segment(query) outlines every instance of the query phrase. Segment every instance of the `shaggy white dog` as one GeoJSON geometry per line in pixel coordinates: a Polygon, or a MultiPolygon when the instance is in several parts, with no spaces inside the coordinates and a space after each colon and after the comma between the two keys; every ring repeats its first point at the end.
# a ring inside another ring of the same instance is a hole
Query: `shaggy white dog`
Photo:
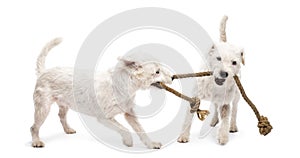
{"type": "MultiPolygon", "coordinates": [[[[221,120],[221,124],[218,130],[217,139],[219,144],[223,145],[228,142],[228,138],[229,132],[237,132],[238,130],[236,125],[236,121],[237,107],[240,95],[232,75],[236,75],[240,76],[240,72],[241,64],[244,64],[244,53],[243,49],[239,48],[226,42],[226,35],[225,30],[226,26],[227,16],[224,16],[221,22],[220,31],[221,42],[217,44],[214,44],[212,48],[209,53],[208,62],[210,67],[213,71],[213,76],[197,78],[197,86],[194,94],[202,100],[206,100],[211,101],[215,108],[214,116],[211,123],[211,126],[215,126],[218,122],[220,116],[221,120]],[[231,121],[230,118],[230,111],[231,113],[231,121]]],[[[193,117],[188,108],[184,124],[182,128],[182,132],[178,139],[178,142],[184,143],[189,141],[190,130],[192,122],[193,117]]]]}
{"type": "Polygon", "coordinates": [[[96,117],[96,119],[107,127],[119,133],[122,137],[124,144],[129,147],[133,145],[132,137],[128,129],[123,126],[114,119],[115,115],[122,113],[126,116],[124,117],[136,132],[144,144],[149,148],[154,149],[158,149],[161,147],[161,143],[152,141],[147,135],[138,121],[133,110],[134,106],[134,100],[136,91],[140,89],[146,89],[150,87],[152,83],[159,82],[171,83],[171,73],[162,67],[162,65],[154,62],[141,63],[127,59],[121,58],[115,68],[105,73],[95,75],[95,79],[91,79],[94,84],[95,93],[94,95],[96,99],[91,99],[94,94],[86,94],[91,92],[86,85],[89,81],[83,79],[73,83],[74,75],[73,77],[74,68],[64,68],[58,67],[50,69],[45,69],[45,58],[50,50],[61,42],[61,38],[56,38],[48,43],[43,49],[37,60],[37,81],[33,96],[35,108],[34,119],[34,123],[31,128],[32,140],[32,147],[43,147],[44,143],[39,139],[39,129],[44,122],[50,110],[51,104],[56,103],[59,107],[59,117],[65,133],[70,134],[76,133],[76,131],[69,126],[66,120],[66,115],[69,108],[78,112],[91,116],[96,117]],[[76,87],[83,87],[76,89],[72,86],[76,83],[76,87]],[[78,95],[78,98],[73,97],[78,95]]]}

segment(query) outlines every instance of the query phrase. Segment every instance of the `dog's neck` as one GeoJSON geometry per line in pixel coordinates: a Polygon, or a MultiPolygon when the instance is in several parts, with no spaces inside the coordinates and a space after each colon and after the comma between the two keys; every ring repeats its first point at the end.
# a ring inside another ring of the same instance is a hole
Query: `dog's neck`
{"type": "Polygon", "coordinates": [[[140,83],[131,77],[130,73],[125,70],[119,69],[114,71],[111,77],[112,77],[112,85],[114,96],[117,100],[118,102],[122,103],[130,101],[132,101],[136,93],[136,92],[139,88],[140,83]]]}

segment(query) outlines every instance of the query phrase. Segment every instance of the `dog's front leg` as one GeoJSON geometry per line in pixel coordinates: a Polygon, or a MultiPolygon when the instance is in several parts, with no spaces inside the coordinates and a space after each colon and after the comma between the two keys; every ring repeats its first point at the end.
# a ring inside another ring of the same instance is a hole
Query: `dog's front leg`
{"type": "Polygon", "coordinates": [[[190,108],[187,108],[184,124],[183,124],[181,133],[177,140],[180,143],[185,143],[189,142],[190,131],[193,119],[194,113],[192,113],[190,112],[190,108]]]}
{"type": "Polygon", "coordinates": [[[215,127],[218,123],[219,122],[218,113],[218,104],[214,103],[213,106],[215,106],[214,111],[214,115],[211,121],[210,125],[211,127],[215,127]]]}
{"type": "Polygon", "coordinates": [[[132,137],[128,129],[123,126],[113,118],[104,119],[102,118],[98,118],[98,121],[107,127],[117,132],[122,136],[123,140],[123,144],[129,147],[132,147],[133,146],[133,142],[132,137]]]}
{"type": "Polygon", "coordinates": [[[225,145],[228,141],[229,133],[229,119],[230,109],[230,105],[228,104],[226,104],[221,106],[220,105],[219,110],[221,112],[219,112],[221,119],[221,124],[219,128],[217,139],[218,139],[218,143],[221,145],[225,145]]]}
{"type": "Polygon", "coordinates": [[[231,133],[238,132],[238,129],[236,123],[237,111],[238,103],[240,98],[240,94],[239,94],[238,90],[236,90],[232,103],[232,109],[231,118],[230,127],[230,131],[231,133]]]}
{"type": "Polygon", "coordinates": [[[137,133],[141,140],[148,148],[153,149],[160,149],[162,145],[161,143],[157,142],[153,142],[148,136],[145,132],[144,130],[138,121],[132,109],[131,112],[132,113],[125,113],[125,118],[134,130],[137,133]]]}

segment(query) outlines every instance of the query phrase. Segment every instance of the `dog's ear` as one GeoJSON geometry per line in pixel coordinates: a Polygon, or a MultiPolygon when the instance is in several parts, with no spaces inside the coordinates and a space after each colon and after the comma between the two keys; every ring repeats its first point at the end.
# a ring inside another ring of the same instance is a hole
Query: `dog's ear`
{"type": "Polygon", "coordinates": [[[214,54],[215,50],[215,46],[214,43],[209,51],[209,55],[212,56],[214,54]]]}
{"type": "Polygon", "coordinates": [[[124,59],[126,58],[119,57],[118,60],[122,62],[123,62],[123,64],[127,67],[135,69],[141,68],[141,66],[138,62],[128,59],[124,59]]]}
{"type": "Polygon", "coordinates": [[[241,62],[244,66],[245,64],[245,56],[244,49],[241,49],[240,54],[239,53],[240,56],[241,62]]]}

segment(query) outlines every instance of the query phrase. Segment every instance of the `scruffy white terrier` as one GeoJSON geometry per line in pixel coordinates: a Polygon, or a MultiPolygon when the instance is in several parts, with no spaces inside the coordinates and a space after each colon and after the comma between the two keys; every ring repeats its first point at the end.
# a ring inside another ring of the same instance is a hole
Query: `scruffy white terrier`
{"type": "MultiPolygon", "coordinates": [[[[224,145],[228,142],[228,138],[229,132],[237,132],[236,119],[238,102],[240,98],[240,95],[234,80],[232,76],[236,75],[240,76],[240,72],[241,64],[245,64],[244,61],[244,53],[243,49],[227,43],[226,38],[226,34],[225,30],[226,26],[227,16],[224,16],[221,22],[220,31],[220,43],[214,44],[212,48],[209,53],[208,61],[209,65],[213,72],[213,75],[208,77],[197,78],[197,87],[195,87],[194,95],[198,96],[202,100],[207,100],[211,102],[215,107],[215,112],[210,126],[215,126],[219,122],[219,118],[221,119],[221,123],[219,129],[218,128],[217,140],[219,144],[224,145]],[[231,121],[230,118],[230,113],[231,115],[231,121]]],[[[190,130],[192,122],[193,116],[187,109],[187,112],[184,124],[182,128],[182,132],[178,139],[178,142],[185,143],[189,141],[190,130]]]]}
{"type": "Polygon", "coordinates": [[[95,75],[95,80],[93,78],[96,100],[90,99],[90,94],[86,94],[88,90],[87,91],[86,81],[78,81],[78,83],[73,83],[74,76],[73,74],[74,68],[64,68],[58,67],[50,69],[45,69],[45,58],[50,50],[61,42],[61,38],[56,38],[48,43],[43,49],[37,60],[37,81],[33,96],[35,108],[34,119],[34,123],[30,129],[32,136],[32,147],[43,147],[44,143],[39,139],[39,129],[44,122],[50,110],[51,104],[56,103],[59,107],[59,114],[60,121],[66,134],[72,134],[77,132],[69,126],[66,120],[66,115],[69,108],[76,111],[96,118],[101,123],[120,134],[123,140],[123,144],[129,147],[133,145],[132,137],[128,129],[123,126],[114,119],[114,116],[118,114],[124,114],[125,118],[138,135],[143,143],[149,148],[154,149],[158,149],[161,147],[161,143],[152,141],[147,135],[138,121],[133,110],[135,94],[137,90],[150,88],[151,84],[160,81],[160,82],[171,83],[171,73],[167,70],[163,68],[161,64],[153,62],[142,63],[124,58],[120,58],[118,64],[110,71],[95,75]],[[76,91],[72,84],[78,84],[83,88],[76,89],[76,91]],[[75,99],[74,94],[80,97],[76,98],[75,99]],[[81,104],[86,102],[88,105],[81,104]],[[77,94],[82,94],[81,96],[77,94]]]}

